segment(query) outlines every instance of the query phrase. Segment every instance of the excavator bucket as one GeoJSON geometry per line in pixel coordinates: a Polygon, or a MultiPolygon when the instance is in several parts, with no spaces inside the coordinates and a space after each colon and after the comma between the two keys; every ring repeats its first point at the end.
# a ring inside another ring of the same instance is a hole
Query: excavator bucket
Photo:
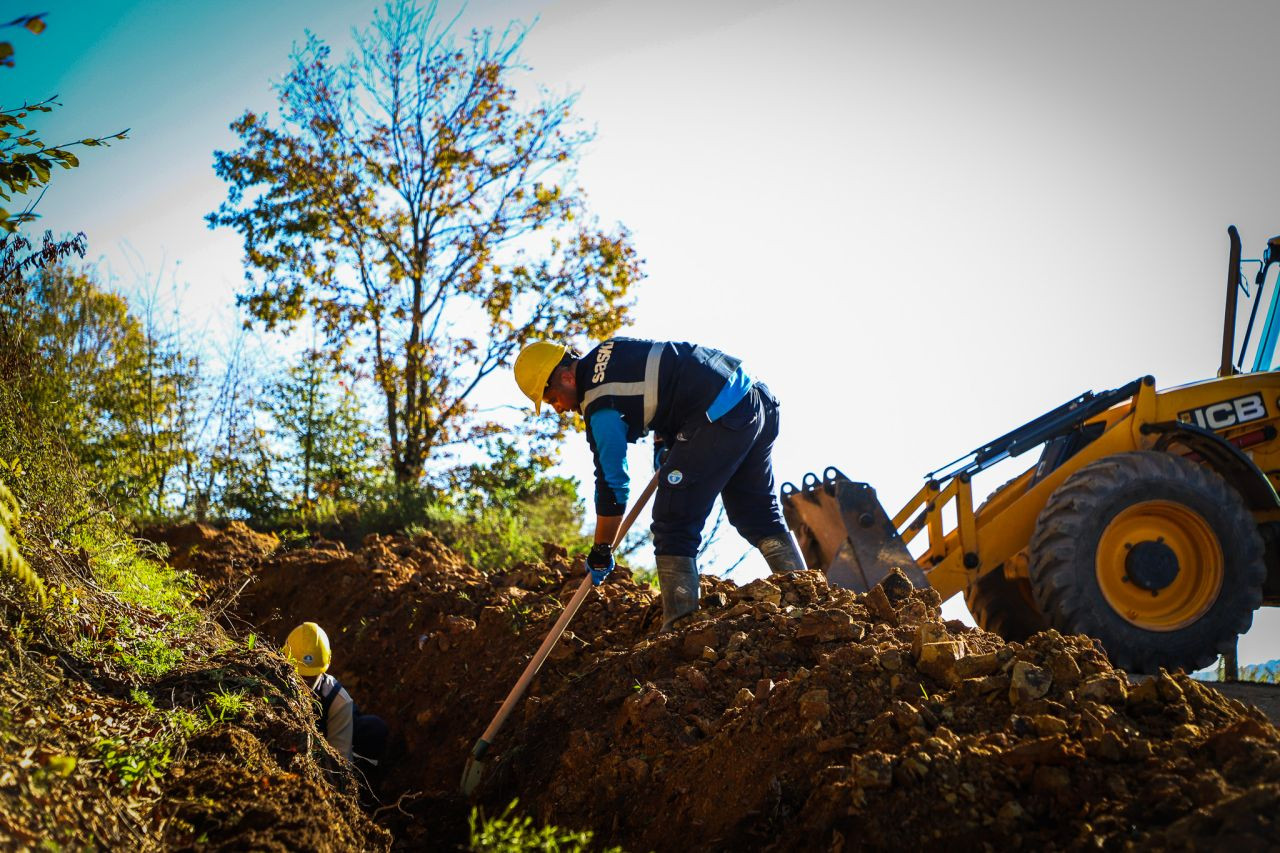
{"type": "Polygon", "coordinates": [[[902,570],[917,589],[927,588],[928,581],[886,513],[870,484],[851,481],[835,468],[827,468],[821,480],[813,473],[806,474],[799,489],[790,483],[783,484],[781,499],[784,516],[795,536],[809,569],[823,572],[830,584],[864,593],[879,583],[895,568],[902,570]]]}

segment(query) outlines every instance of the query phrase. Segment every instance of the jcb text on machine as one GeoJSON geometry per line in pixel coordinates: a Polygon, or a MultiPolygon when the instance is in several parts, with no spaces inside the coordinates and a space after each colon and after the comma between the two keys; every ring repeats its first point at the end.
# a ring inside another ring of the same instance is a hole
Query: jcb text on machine
{"type": "Polygon", "coordinates": [[[1202,668],[1233,648],[1260,604],[1280,605],[1280,371],[1273,370],[1280,331],[1280,287],[1264,288],[1271,265],[1280,266],[1280,237],[1271,238],[1260,260],[1241,260],[1241,240],[1232,226],[1221,362],[1215,379],[1158,391],[1151,375],[1104,393],[1087,392],[931,474],[923,488],[890,519],[869,485],[850,481],[833,468],[783,487],[783,508],[810,568],[822,570],[832,584],[866,591],[895,566],[905,569],[919,587],[930,583],[945,599],[962,592],[978,625],[1016,641],[1049,627],[1099,638],[1114,664],[1132,672],[1202,668]],[[990,465],[1040,447],[1039,462],[993,493],[975,512],[970,478],[990,465]],[[923,530],[928,545],[914,558],[906,546],[923,530]],[[943,510],[953,504],[955,527],[944,531],[943,510]],[[1237,353],[1237,313],[1244,328],[1237,353]]]}

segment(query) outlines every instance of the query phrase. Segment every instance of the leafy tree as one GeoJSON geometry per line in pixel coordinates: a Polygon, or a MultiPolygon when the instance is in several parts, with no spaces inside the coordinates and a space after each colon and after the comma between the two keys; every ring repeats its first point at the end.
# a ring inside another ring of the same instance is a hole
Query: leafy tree
{"type": "MultiPolygon", "coordinates": [[[[7,108],[0,104],[0,198],[9,203],[13,194],[28,195],[35,190],[42,190],[51,180],[53,166],[70,169],[79,165],[78,157],[67,149],[73,146],[100,146],[109,144],[110,140],[126,139],[128,130],[99,138],[88,138],[59,145],[47,145],[37,137],[36,132],[28,126],[31,114],[51,112],[57,103],[53,97],[37,103],[26,103],[16,108],[7,108]]],[[[36,218],[34,210],[38,197],[21,212],[15,214],[0,206],[0,231],[11,233],[17,231],[19,226],[36,218]]]]}
{"type": "Polygon", "coordinates": [[[372,479],[372,460],[377,448],[362,414],[360,402],[349,382],[343,380],[318,351],[304,352],[302,362],[291,367],[270,386],[266,405],[276,425],[276,434],[286,438],[288,447],[282,455],[278,477],[293,494],[293,504],[305,508],[321,497],[340,505],[355,500],[366,482],[372,479]]]}
{"type": "MultiPolygon", "coordinates": [[[[55,97],[36,102],[25,102],[17,108],[0,101],[0,200],[11,202],[13,194],[25,195],[36,189],[42,191],[51,180],[53,166],[69,169],[78,166],[78,158],[67,149],[77,145],[92,147],[106,145],[112,140],[127,138],[128,129],[104,137],[92,138],[51,146],[41,141],[29,122],[32,114],[49,113],[57,104],[55,97]]],[[[73,252],[84,255],[83,235],[56,243],[47,234],[42,249],[25,257],[20,252],[31,248],[29,242],[15,240],[14,235],[21,225],[35,219],[34,209],[39,200],[38,196],[19,213],[15,214],[0,205],[0,284],[7,283],[31,263],[46,265],[73,252]]],[[[20,16],[0,25],[0,30],[21,26],[37,36],[46,29],[45,13],[20,16]]],[[[0,67],[14,67],[14,48],[11,42],[0,39],[0,67]]]]}
{"type": "Polygon", "coordinates": [[[198,434],[199,458],[188,474],[187,487],[189,494],[187,505],[197,520],[205,520],[217,506],[219,514],[259,520],[275,517],[282,509],[285,501],[274,475],[279,460],[261,416],[267,409],[260,371],[256,370],[244,352],[244,339],[242,335],[233,344],[221,379],[206,406],[204,422],[198,434]]]}
{"type": "Polygon", "coordinates": [[[181,493],[181,472],[196,457],[195,424],[197,397],[202,379],[199,357],[188,352],[183,346],[184,336],[176,321],[165,325],[159,318],[156,298],[153,291],[142,302],[139,321],[143,339],[143,363],[138,374],[138,390],[133,416],[125,422],[130,445],[142,452],[136,465],[148,487],[146,511],[157,516],[170,513],[174,507],[173,502],[181,493]]]}
{"type": "Polygon", "coordinates": [[[73,255],[83,259],[87,247],[85,235],[81,233],[61,240],[55,240],[51,232],[46,230],[39,248],[26,237],[17,233],[7,233],[0,237],[0,299],[11,299],[18,295],[25,286],[24,276],[34,271],[68,259],[73,255]]]}
{"type": "Polygon", "coordinates": [[[327,45],[312,35],[296,53],[278,95],[282,122],[273,127],[265,116],[247,112],[232,125],[243,145],[215,153],[215,170],[229,185],[228,198],[207,221],[237,230],[243,238],[250,284],[239,300],[266,329],[290,329],[307,314],[318,322],[334,361],[367,365],[380,395],[391,471],[398,483],[417,482],[434,450],[496,432],[497,425],[476,418],[471,396],[478,384],[533,338],[605,338],[627,321],[629,291],[642,272],[626,228],[602,229],[588,216],[585,196],[574,180],[573,166],[591,134],[580,129],[571,112],[576,97],[542,94],[533,105],[518,96],[512,79],[521,68],[518,51],[528,30],[514,24],[501,34],[474,31],[458,44],[450,22],[437,22],[435,3],[423,10],[404,0],[395,0],[357,38],[358,52],[336,63],[327,45]]]}
{"type": "Polygon", "coordinates": [[[126,299],[97,285],[90,272],[59,263],[41,269],[21,287],[8,288],[0,295],[0,368],[40,423],[58,432],[66,446],[83,463],[96,470],[112,502],[131,512],[161,512],[165,507],[165,481],[171,469],[180,464],[184,443],[172,417],[181,382],[192,382],[191,367],[177,351],[154,339],[151,330],[130,313],[126,299]]]}
{"type": "MultiPolygon", "coordinates": [[[[38,35],[46,29],[46,24],[44,20],[45,13],[29,15],[24,15],[0,25],[0,29],[7,29],[11,27],[23,27],[33,34],[38,35]]],[[[12,42],[3,39],[0,43],[0,67],[12,68],[15,64],[13,57],[15,53],[12,42]]]]}

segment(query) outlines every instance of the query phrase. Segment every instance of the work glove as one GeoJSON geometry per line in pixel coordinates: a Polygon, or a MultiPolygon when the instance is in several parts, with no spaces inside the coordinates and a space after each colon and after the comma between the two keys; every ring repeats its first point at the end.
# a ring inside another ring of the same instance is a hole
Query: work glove
{"type": "Polygon", "coordinates": [[[669,448],[659,439],[655,437],[653,453],[653,464],[655,472],[659,470],[663,464],[669,452],[669,448]]]}
{"type": "Polygon", "coordinates": [[[595,543],[588,555],[586,561],[593,585],[599,586],[615,567],[615,563],[611,546],[607,543],[595,543]]]}

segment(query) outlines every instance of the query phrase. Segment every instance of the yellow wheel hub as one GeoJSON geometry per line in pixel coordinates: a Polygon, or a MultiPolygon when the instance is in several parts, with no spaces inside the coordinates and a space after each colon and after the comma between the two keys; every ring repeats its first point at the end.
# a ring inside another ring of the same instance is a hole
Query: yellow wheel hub
{"type": "Polygon", "coordinates": [[[1218,538],[1202,515],[1181,503],[1157,500],[1134,504],[1116,515],[1101,535],[1096,554],[1096,575],[1102,593],[1109,605],[1133,625],[1152,631],[1174,631],[1198,620],[1217,599],[1224,579],[1224,559],[1218,538]]]}

